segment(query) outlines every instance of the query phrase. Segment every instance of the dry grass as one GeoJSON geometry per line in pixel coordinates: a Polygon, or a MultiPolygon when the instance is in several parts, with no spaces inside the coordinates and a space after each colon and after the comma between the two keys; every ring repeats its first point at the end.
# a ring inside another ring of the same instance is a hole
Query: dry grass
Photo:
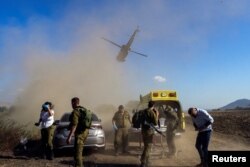
{"type": "Polygon", "coordinates": [[[14,121],[9,119],[6,120],[6,119],[1,118],[0,121],[0,151],[4,151],[13,150],[16,145],[20,142],[20,139],[22,136],[29,137],[31,136],[30,132],[25,129],[27,129],[27,125],[20,125],[14,121]]]}

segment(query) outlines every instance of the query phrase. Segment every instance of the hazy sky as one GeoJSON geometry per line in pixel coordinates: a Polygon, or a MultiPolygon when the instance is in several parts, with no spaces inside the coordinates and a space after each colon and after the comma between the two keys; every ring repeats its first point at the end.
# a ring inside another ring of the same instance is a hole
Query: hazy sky
{"type": "MultiPolygon", "coordinates": [[[[105,37],[121,44],[126,43],[135,28],[139,25],[140,31],[135,38],[132,49],[150,56],[146,58],[130,53],[125,63],[116,63],[111,70],[115,71],[120,70],[114,76],[122,76],[129,87],[120,87],[116,85],[115,91],[119,91],[119,87],[125,93],[124,97],[114,97],[121,100],[124,104],[126,100],[139,100],[139,94],[145,94],[154,89],[172,89],[177,90],[184,109],[193,106],[204,108],[216,108],[240,98],[250,98],[250,79],[249,75],[250,69],[250,1],[246,0],[130,0],[123,1],[115,0],[33,0],[12,0],[8,1],[0,0],[0,103],[14,103],[17,98],[22,98],[22,94],[28,90],[32,80],[34,85],[34,75],[41,75],[41,73],[32,73],[38,69],[46,69],[46,62],[56,59],[58,64],[48,64],[53,67],[48,73],[53,70],[53,76],[54,80],[70,74],[60,73],[61,69],[57,66],[66,66],[73,53],[83,56],[88,53],[96,53],[94,61],[102,61],[102,53],[108,53],[108,58],[115,59],[120,49],[100,39],[100,37],[105,37]],[[44,68],[32,64],[43,63],[44,68]]],[[[110,84],[112,80],[107,83],[104,77],[96,82],[110,84]]],[[[112,96],[111,89],[101,98],[112,96]]],[[[84,85],[92,84],[87,82],[92,78],[88,75],[87,80],[83,81],[84,85]]],[[[96,69],[102,66],[102,62],[98,62],[96,69]]],[[[92,92],[84,92],[80,92],[86,96],[92,92]]],[[[92,95],[90,100],[96,101],[92,95]]],[[[108,67],[112,64],[103,64],[108,67]]],[[[69,88],[60,87],[65,90],[69,88]]],[[[102,75],[105,76],[105,70],[102,75]]]]}

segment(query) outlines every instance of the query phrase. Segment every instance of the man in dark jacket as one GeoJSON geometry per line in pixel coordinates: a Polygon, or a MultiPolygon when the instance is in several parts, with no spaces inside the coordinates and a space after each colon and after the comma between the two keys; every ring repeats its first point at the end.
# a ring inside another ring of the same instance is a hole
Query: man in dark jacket
{"type": "Polygon", "coordinates": [[[201,161],[201,163],[196,166],[203,167],[207,167],[208,165],[208,147],[210,139],[212,128],[212,124],[214,121],[214,120],[211,116],[206,110],[192,107],[193,108],[189,108],[188,112],[189,114],[192,118],[193,124],[198,133],[196,140],[196,145],[195,143],[196,148],[198,151],[201,161]]]}

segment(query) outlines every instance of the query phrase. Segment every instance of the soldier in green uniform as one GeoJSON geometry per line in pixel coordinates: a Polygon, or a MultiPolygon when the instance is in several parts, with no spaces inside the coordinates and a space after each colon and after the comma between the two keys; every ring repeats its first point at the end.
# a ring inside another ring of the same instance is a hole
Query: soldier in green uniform
{"type": "Polygon", "coordinates": [[[70,132],[66,142],[68,143],[66,144],[70,144],[73,135],[73,133],[75,137],[74,148],[74,153],[75,167],[83,167],[83,159],[82,155],[84,143],[87,137],[89,130],[89,129],[83,127],[79,120],[80,116],[80,108],[85,109],[79,105],[80,101],[78,97],[73,97],[75,98],[72,98],[71,102],[73,110],[70,117],[70,132]]]}
{"type": "Polygon", "coordinates": [[[144,145],[144,149],[141,158],[141,167],[145,167],[148,166],[148,162],[150,154],[150,151],[152,147],[154,133],[154,129],[151,128],[150,125],[154,126],[157,125],[158,121],[158,117],[159,113],[154,108],[154,104],[156,104],[152,101],[149,101],[148,106],[148,108],[143,111],[143,116],[144,118],[142,124],[142,136],[144,145]]]}
{"type": "Polygon", "coordinates": [[[112,120],[113,126],[115,130],[115,137],[114,142],[115,154],[118,155],[119,155],[119,151],[122,147],[122,152],[124,153],[128,153],[128,130],[131,126],[131,120],[130,116],[128,112],[124,110],[124,106],[122,105],[121,104],[118,108],[118,110],[114,115],[112,120]]]}
{"type": "Polygon", "coordinates": [[[166,134],[167,138],[167,142],[169,151],[167,155],[170,158],[176,154],[176,150],[175,141],[174,143],[175,132],[178,126],[178,124],[179,118],[178,120],[177,114],[172,107],[168,106],[164,112],[166,117],[167,126],[167,130],[166,134]]]}

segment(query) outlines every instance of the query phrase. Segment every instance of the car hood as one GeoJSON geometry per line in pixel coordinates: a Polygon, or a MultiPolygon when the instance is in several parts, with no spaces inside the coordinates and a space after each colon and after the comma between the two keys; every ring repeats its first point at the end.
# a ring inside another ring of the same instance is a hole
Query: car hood
{"type": "MultiPolygon", "coordinates": [[[[56,126],[59,127],[68,127],[70,123],[71,122],[58,122],[60,123],[56,126]]],[[[100,125],[102,124],[98,121],[92,121],[92,125],[100,125]]]]}

